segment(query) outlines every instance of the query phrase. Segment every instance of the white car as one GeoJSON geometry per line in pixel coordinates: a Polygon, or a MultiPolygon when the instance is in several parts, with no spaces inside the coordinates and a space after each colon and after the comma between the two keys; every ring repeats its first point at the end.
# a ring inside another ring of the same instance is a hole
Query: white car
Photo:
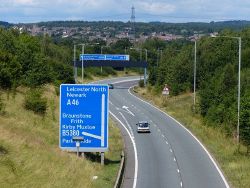
{"type": "Polygon", "coordinates": [[[140,133],[146,133],[144,132],[150,133],[150,129],[149,125],[151,125],[146,121],[140,121],[136,124],[137,126],[137,132],[140,133]]]}

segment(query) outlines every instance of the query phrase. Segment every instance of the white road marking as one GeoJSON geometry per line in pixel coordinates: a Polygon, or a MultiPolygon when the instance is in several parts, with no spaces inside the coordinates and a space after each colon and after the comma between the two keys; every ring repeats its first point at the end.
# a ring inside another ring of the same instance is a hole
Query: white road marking
{"type": "Polygon", "coordinates": [[[130,107],[124,106],[121,107],[127,111],[127,112],[133,116],[135,116],[128,108],[130,107]]]}
{"type": "Polygon", "coordinates": [[[177,172],[180,173],[180,171],[181,170],[177,169],[177,172]]]}
{"type": "Polygon", "coordinates": [[[182,180],[180,183],[181,188],[183,185],[182,180]]]}
{"type": "Polygon", "coordinates": [[[133,139],[134,139],[133,129],[132,128],[125,117],[120,111],[119,113],[125,121],[127,125],[128,126],[133,139]]]}
{"type": "Polygon", "coordinates": [[[175,163],[176,162],[176,158],[174,158],[175,163]]]}
{"type": "Polygon", "coordinates": [[[171,148],[170,150],[171,154],[173,152],[171,148]]]}
{"type": "Polygon", "coordinates": [[[162,137],[165,138],[165,137],[162,133],[162,137]]]}
{"type": "Polygon", "coordinates": [[[130,137],[131,140],[133,145],[135,157],[135,168],[134,177],[133,188],[136,188],[137,181],[138,171],[138,157],[137,150],[136,146],[135,141],[132,137],[132,136],[127,128],[121,121],[121,120],[110,111],[109,111],[112,116],[122,125],[127,132],[130,137]]]}
{"type": "Polygon", "coordinates": [[[168,145],[169,144],[166,140],[166,144],[168,145]]]}
{"type": "Polygon", "coordinates": [[[146,101],[145,101],[142,99],[132,94],[130,91],[131,88],[135,86],[131,86],[128,90],[129,94],[134,97],[143,102],[144,103],[145,103],[159,111],[163,113],[174,121],[187,131],[199,144],[206,153],[214,165],[221,177],[226,187],[226,188],[230,188],[230,187],[218,165],[217,164],[210,153],[208,151],[205,146],[201,143],[197,137],[193,135],[194,134],[178,121],[168,114],[155,106],[146,101]]]}

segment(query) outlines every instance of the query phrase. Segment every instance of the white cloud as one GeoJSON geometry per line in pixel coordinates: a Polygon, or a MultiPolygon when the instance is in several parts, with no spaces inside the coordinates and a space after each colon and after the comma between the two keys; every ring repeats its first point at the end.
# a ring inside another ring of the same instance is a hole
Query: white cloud
{"type": "Polygon", "coordinates": [[[162,14],[171,13],[175,11],[176,7],[174,5],[163,2],[138,2],[137,4],[139,9],[143,10],[144,11],[148,12],[152,14],[162,14]]]}
{"type": "Polygon", "coordinates": [[[163,21],[176,20],[179,22],[184,21],[207,21],[223,19],[243,19],[250,20],[250,0],[237,0],[233,1],[229,0],[153,0],[0,0],[0,20],[12,22],[32,22],[44,20],[65,20],[73,18],[76,20],[119,20],[117,19],[125,20],[129,20],[131,13],[131,8],[133,4],[135,6],[136,18],[137,21],[155,21],[159,20],[163,21]]]}

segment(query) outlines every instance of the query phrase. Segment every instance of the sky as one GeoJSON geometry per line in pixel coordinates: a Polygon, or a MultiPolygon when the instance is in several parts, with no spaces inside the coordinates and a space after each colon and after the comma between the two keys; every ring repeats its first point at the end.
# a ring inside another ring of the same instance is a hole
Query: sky
{"type": "Polygon", "coordinates": [[[6,21],[12,23],[31,23],[43,21],[75,20],[90,21],[98,21],[102,20],[111,21],[122,21],[126,22],[130,20],[131,14],[131,7],[135,6],[135,21],[140,22],[160,21],[163,22],[205,22],[216,21],[239,20],[250,20],[250,0],[0,0],[0,21],[6,21]]]}

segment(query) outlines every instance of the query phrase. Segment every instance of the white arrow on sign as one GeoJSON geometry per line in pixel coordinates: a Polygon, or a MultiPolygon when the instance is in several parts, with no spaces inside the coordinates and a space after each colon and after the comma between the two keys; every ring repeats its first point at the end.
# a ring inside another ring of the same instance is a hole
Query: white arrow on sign
{"type": "Polygon", "coordinates": [[[130,107],[125,106],[121,107],[124,109],[130,114],[134,116],[135,116],[128,108],[130,107]]]}
{"type": "Polygon", "coordinates": [[[101,140],[101,147],[104,147],[104,135],[105,137],[104,133],[105,129],[104,131],[105,121],[105,96],[106,95],[102,94],[102,99],[101,103],[102,101],[101,110],[101,136],[92,134],[86,132],[82,132],[83,135],[86,136],[92,137],[97,139],[101,140]]]}

